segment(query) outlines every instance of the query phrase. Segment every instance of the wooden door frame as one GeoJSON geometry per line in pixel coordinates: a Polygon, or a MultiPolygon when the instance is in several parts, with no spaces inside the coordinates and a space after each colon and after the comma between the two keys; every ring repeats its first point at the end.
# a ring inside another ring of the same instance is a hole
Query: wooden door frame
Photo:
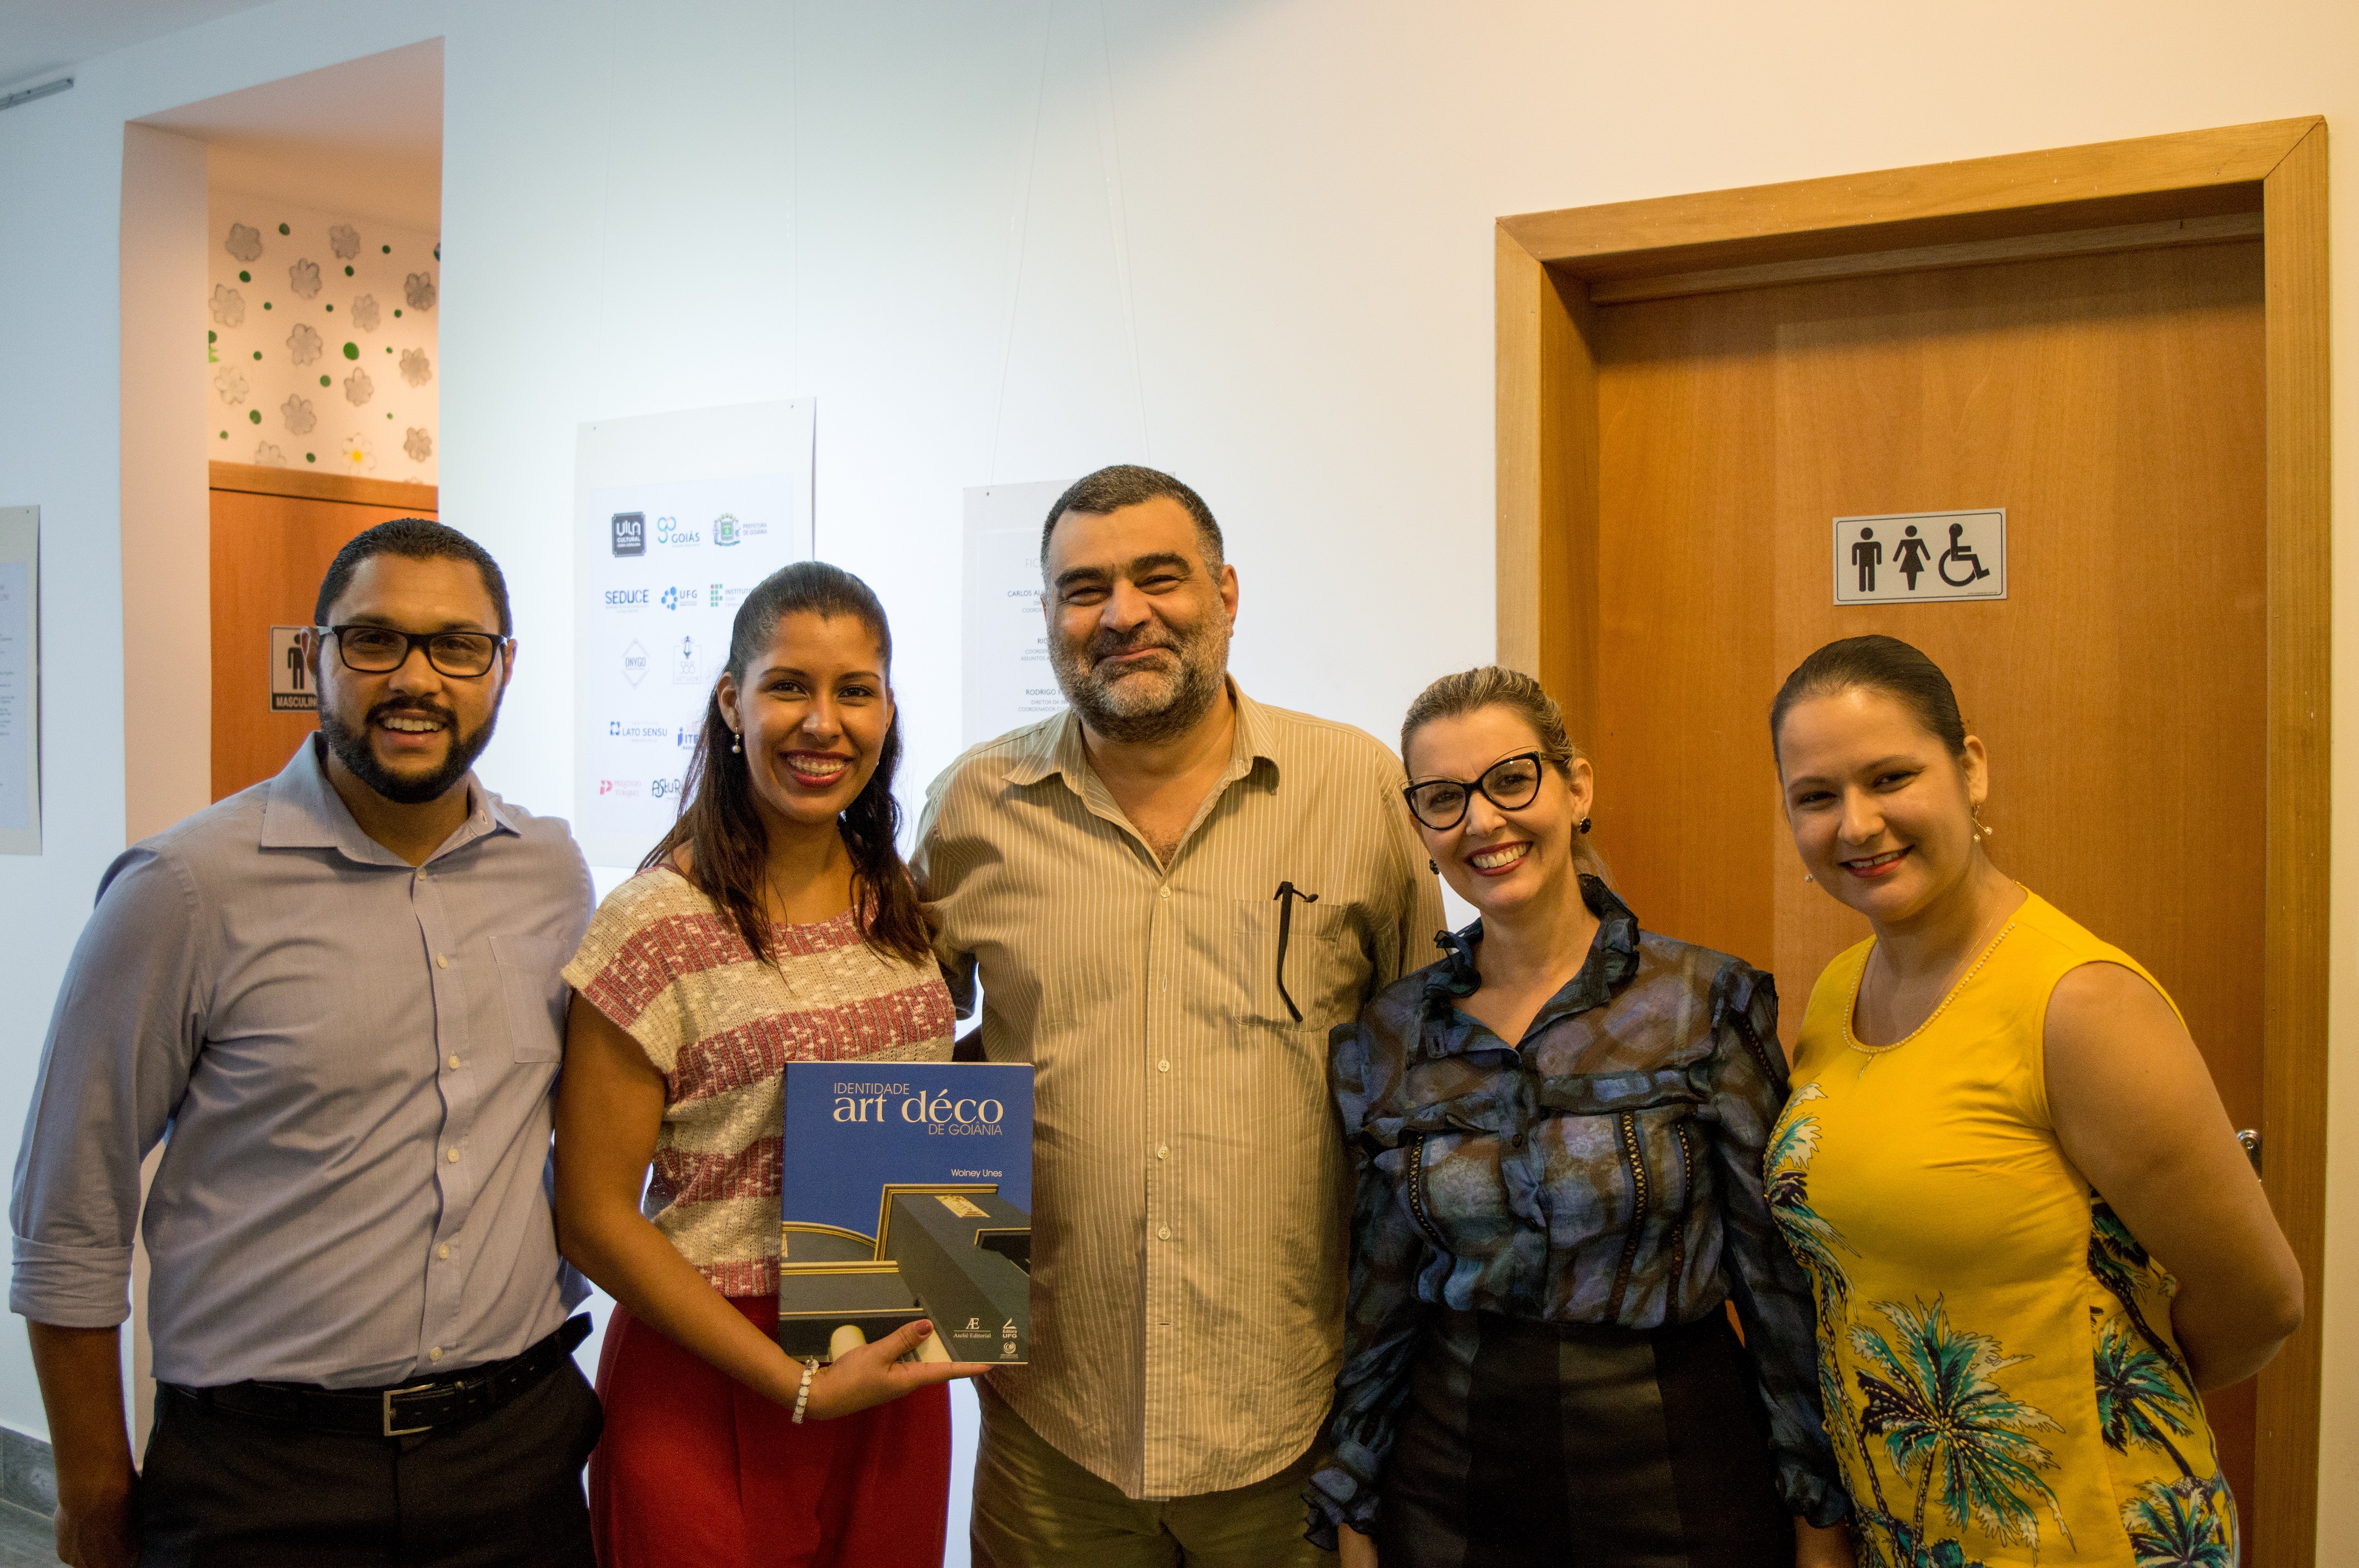
{"type": "Polygon", "coordinates": [[[378,479],[339,473],[213,461],[209,463],[209,489],[275,495],[417,511],[432,518],[438,507],[438,487],[432,485],[378,479]]]}
{"type": "Polygon", "coordinates": [[[2330,804],[2330,553],[2331,548],[2326,125],[2316,116],[1941,164],[1506,217],[1496,223],[1497,658],[1537,675],[1564,706],[1575,735],[1594,733],[1596,605],[1583,597],[1599,557],[1599,440],[1594,311],[1601,304],[1848,277],[2258,237],[2264,245],[2267,598],[2266,905],[2262,1094],[2266,1190],[2305,1276],[2305,1324],[2259,1378],[2255,1492],[2245,1511],[2256,1568],[2312,1568],[2317,1519],[2327,1091],[2330,804]]]}

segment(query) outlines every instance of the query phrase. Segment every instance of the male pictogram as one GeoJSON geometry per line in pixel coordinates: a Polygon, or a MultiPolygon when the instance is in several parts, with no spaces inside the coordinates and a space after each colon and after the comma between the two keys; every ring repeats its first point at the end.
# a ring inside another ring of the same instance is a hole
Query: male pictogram
{"type": "Polygon", "coordinates": [[[1851,547],[1851,559],[1858,572],[1858,591],[1864,594],[1875,592],[1875,573],[1884,555],[1884,546],[1875,540],[1872,528],[1863,527],[1860,531],[1860,539],[1851,547]]]}
{"type": "Polygon", "coordinates": [[[290,691],[300,694],[306,688],[306,671],[303,654],[299,645],[290,644],[285,654],[285,661],[288,670],[290,691]]]}

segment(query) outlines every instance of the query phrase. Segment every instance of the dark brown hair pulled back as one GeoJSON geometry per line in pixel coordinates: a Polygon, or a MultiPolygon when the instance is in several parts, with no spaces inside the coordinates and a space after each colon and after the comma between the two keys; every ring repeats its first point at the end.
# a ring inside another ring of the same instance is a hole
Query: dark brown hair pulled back
{"type": "MultiPolygon", "coordinates": [[[[1400,741],[1402,760],[1406,768],[1411,738],[1430,723],[1497,706],[1516,713],[1533,731],[1542,760],[1561,777],[1570,779],[1572,763],[1582,756],[1569,735],[1560,704],[1527,673],[1495,664],[1440,677],[1414,699],[1403,720],[1400,741]]],[[[1571,855],[1577,868],[1611,882],[1603,858],[1584,835],[1574,833],[1571,855]]]]}
{"type": "MultiPolygon", "coordinates": [[[[757,958],[771,962],[776,957],[763,898],[767,844],[745,757],[730,750],[734,738],[720,706],[717,681],[683,780],[679,815],[673,827],[640,864],[643,871],[666,864],[683,846],[689,851],[689,878],[727,914],[757,958]]],[[[930,935],[914,885],[897,846],[901,811],[891,790],[901,753],[897,712],[886,730],[875,771],[838,822],[854,869],[854,909],[870,944],[916,964],[930,956],[930,935]]],[[[804,561],[775,572],[749,593],[734,618],[726,671],[743,692],[748,669],[769,649],[781,618],[799,612],[856,618],[875,636],[889,682],[892,640],[883,606],[864,581],[829,563],[804,561]]]]}
{"type": "Polygon", "coordinates": [[[1879,692],[1902,704],[1923,728],[1940,739],[1954,758],[1965,756],[1966,729],[1950,681],[1937,664],[1914,646],[1889,636],[1869,635],[1829,642],[1809,656],[1785,681],[1768,713],[1774,752],[1777,749],[1786,714],[1800,702],[1855,688],[1879,692]]]}

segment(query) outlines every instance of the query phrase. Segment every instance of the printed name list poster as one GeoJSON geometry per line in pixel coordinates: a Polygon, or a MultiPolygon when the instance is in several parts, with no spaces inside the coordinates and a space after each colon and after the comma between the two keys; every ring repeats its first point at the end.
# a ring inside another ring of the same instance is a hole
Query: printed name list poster
{"type": "Polygon", "coordinates": [[[962,745],[972,746],[1062,711],[1066,704],[1049,659],[1043,615],[1039,542],[1048,509],[1071,483],[1059,480],[968,488],[964,493],[964,585],[962,745]]]}
{"type": "Polygon", "coordinates": [[[715,681],[725,667],[734,617],[749,591],[775,570],[811,556],[814,402],[803,399],[687,411],[583,424],[577,446],[575,835],[592,867],[634,867],[677,818],[684,774],[715,681]]]}

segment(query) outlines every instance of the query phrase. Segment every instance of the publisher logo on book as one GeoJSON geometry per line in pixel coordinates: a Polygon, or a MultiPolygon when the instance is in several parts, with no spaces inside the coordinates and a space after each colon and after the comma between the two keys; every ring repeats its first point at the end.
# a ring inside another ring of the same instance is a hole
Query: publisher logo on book
{"type": "Polygon", "coordinates": [[[616,557],[642,557],[646,550],[646,517],[644,512],[614,513],[611,517],[611,554],[616,557]]]}

